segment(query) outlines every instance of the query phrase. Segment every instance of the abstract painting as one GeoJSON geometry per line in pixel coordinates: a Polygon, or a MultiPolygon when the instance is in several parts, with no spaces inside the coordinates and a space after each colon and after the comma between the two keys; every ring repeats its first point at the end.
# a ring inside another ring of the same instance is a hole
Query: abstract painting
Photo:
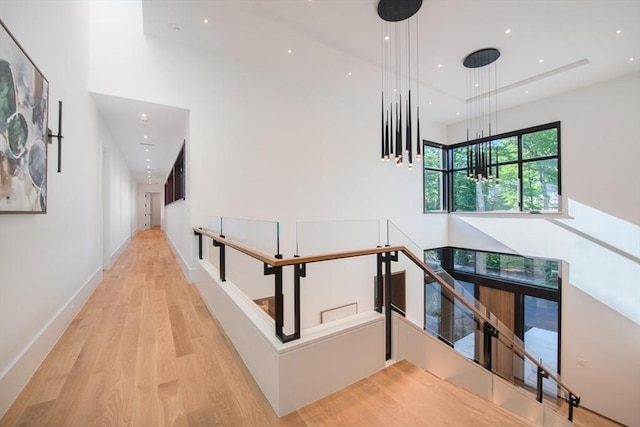
{"type": "Polygon", "coordinates": [[[0,213],[46,213],[47,201],[47,150],[48,82],[0,20],[0,213]]]}

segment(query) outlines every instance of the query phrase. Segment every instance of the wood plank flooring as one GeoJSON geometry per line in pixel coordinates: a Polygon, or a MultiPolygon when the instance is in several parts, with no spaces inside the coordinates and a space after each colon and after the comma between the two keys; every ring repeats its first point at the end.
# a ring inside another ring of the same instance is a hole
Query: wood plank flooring
{"type": "Polygon", "coordinates": [[[401,362],[282,418],[277,417],[218,323],[209,313],[195,287],[187,283],[161,231],[151,230],[137,233],[129,246],[111,270],[105,272],[104,279],[1,421],[0,427],[27,426],[122,426],[143,427],[166,426],[478,426],[516,426],[525,424],[505,411],[451,384],[441,381],[410,364],[401,362]]]}

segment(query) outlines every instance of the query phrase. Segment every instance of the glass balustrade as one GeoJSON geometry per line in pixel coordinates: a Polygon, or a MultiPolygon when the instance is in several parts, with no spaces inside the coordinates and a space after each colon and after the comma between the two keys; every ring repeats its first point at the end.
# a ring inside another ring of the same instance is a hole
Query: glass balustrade
{"type": "MultiPolygon", "coordinates": [[[[554,381],[556,366],[545,364],[544,359],[533,353],[541,347],[526,345],[511,329],[474,298],[474,284],[456,280],[443,269],[436,251],[427,252],[391,221],[386,222],[386,239],[381,241],[379,220],[350,221],[296,222],[295,258],[282,260],[284,266],[291,266],[296,258],[332,254],[336,256],[327,262],[313,262],[312,276],[296,271],[297,293],[313,300],[327,299],[326,294],[333,295],[326,307],[314,307],[311,313],[304,306],[296,307],[296,327],[294,335],[279,334],[283,342],[300,337],[300,330],[318,320],[307,320],[326,314],[327,321],[333,321],[332,316],[346,316],[376,308],[378,298],[374,289],[376,264],[379,272],[384,270],[377,262],[383,258],[391,264],[391,272],[383,272],[383,281],[391,277],[391,305],[394,310],[465,357],[488,369],[510,382],[530,391],[540,399],[539,392],[569,400],[575,397],[554,381]],[[378,256],[343,258],[342,252],[364,251],[364,255],[376,255],[372,251],[383,245],[402,248],[399,252],[378,256]],[[545,371],[550,374],[550,378],[541,378],[545,371]]],[[[209,217],[206,228],[231,242],[235,242],[271,256],[280,254],[280,224],[276,222],[219,217],[209,217]]],[[[233,251],[234,255],[229,256],[227,271],[242,291],[274,318],[278,309],[274,304],[273,276],[268,276],[263,263],[244,253],[233,251]]],[[[285,293],[284,320],[276,321],[276,334],[283,323],[291,323],[291,314],[286,314],[291,295],[285,293]]],[[[215,257],[215,249],[209,253],[215,257]]],[[[550,350],[554,355],[558,348],[550,350]]],[[[295,269],[304,267],[296,264],[295,269]]]]}
{"type": "MultiPolygon", "coordinates": [[[[421,318],[422,324],[417,323],[429,333],[448,345],[467,358],[490,368],[492,372],[517,385],[521,386],[535,394],[537,389],[538,375],[538,366],[533,360],[542,364],[545,370],[555,376],[557,368],[556,363],[545,363],[544,358],[537,355],[537,351],[543,350],[547,359],[556,361],[557,348],[545,349],[534,342],[526,347],[523,341],[495,315],[486,309],[474,296],[474,284],[456,280],[443,269],[436,251],[425,252],[397,226],[393,222],[387,221],[387,246],[404,246],[414,255],[423,257],[428,270],[424,272],[424,292],[418,296],[413,289],[413,298],[424,300],[424,314],[421,318]],[[484,328],[485,318],[490,319],[498,332],[492,339],[488,339],[487,332],[484,328]],[[436,277],[449,285],[448,290],[436,277]],[[486,351],[486,345],[491,345],[490,352],[486,351]],[[486,359],[489,354],[491,358],[490,365],[486,359]]],[[[569,398],[552,378],[545,378],[542,383],[543,391],[547,396],[569,398]]],[[[407,271],[407,277],[415,276],[410,270],[419,269],[400,259],[393,268],[407,271]]],[[[415,286],[412,282],[411,287],[420,288],[419,278],[415,286]]],[[[406,316],[412,320],[419,316],[406,316]]]]}
{"type": "Polygon", "coordinates": [[[328,221],[296,222],[296,256],[302,256],[351,251],[373,248],[380,245],[380,220],[345,220],[343,221],[328,221]]]}

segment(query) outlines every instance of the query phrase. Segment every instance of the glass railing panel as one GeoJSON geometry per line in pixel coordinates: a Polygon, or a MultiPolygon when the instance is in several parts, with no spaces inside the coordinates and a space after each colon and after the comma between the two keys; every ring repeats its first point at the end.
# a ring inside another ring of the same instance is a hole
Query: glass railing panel
{"type": "Polygon", "coordinates": [[[262,252],[268,255],[275,255],[280,253],[280,222],[222,217],[220,234],[224,235],[226,239],[245,245],[257,251],[262,252]]]}
{"type": "Polygon", "coordinates": [[[497,339],[493,339],[492,356],[492,371],[503,378],[515,384],[522,381],[523,375],[523,365],[521,355],[517,354],[514,344],[518,342],[519,340],[509,327],[502,322],[491,312],[490,317],[499,331],[497,339]]]}
{"type": "MultiPolygon", "coordinates": [[[[425,275],[425,307],[424,330],[448,345],[467,358],[481,363],[483,356],[483,321],[454,295],[441,285],[430,275],[425,275]]],[[[462,283],[457,283],[456,288],[466,286],[462,283]]]]}
{"type": "Polygon", "coordinates": [[[416,256],[420,259],[424,259],[424,249],[422,248],[397,226],[391,221],[387,220],[386,237],[386,244],[392,246],[404,246],[416,256]]]}
{"type": "Polygon", "coordinates": [[[204,228],[205,228],[210,231],[217,234],[221,234],[222,226],[222,220],[223,218],[219,216],[210,216],[206,217],[206,223],[204,228]]]}
{"type": "MultiPolygon", "coordinates": [[[[481,315],[492,320],[500,332],[497,339],[492,339],[492,371],[508,380],[531,390],[535,396],[537,383],[537,365],[525,357],[517,348],[525,348],[524,343],[503,323],[474,298],[473,284],[457,281],[442,268],[437,251],[424,251],[392,222],[387,221],[387,245],[403,245],[416,255],[421,254],[431,273],[425,273],[425,290],[424,329],[452,347],[468,358],[484,365],[484,320],[467,307],[459,297],[471,304],[481,315]],[[444,289],[434,276],[436,276],[455,290],[458,296],[444,289]],[[526,375],[533,369],[535,375],[532,379],[526,375]]],[[[543,381],[543,388],[546,396],[556,395],[559,386],[550,378],[543,381]]],[[[557,371],[556,363],[543,364],[544,368],[553,374],[557,371]]],[[[553,355],[546,355],[550,362],[557,360],[553,355]]]]}
{"type": "Polygon", "coordinates": [[[380,220],[347,220],[343,221],[296,222],[296,255],[305,256],[374,248],[380,245],[380,220]]]}

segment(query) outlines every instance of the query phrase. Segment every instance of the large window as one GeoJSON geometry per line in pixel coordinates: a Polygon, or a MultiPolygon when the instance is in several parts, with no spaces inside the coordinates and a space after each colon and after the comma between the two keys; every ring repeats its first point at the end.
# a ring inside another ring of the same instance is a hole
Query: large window
{"type": "Polygon", "coordinates": [[[429,142],[425,142],[423,153],[424,175],[424,212],[439,212],[446,211],[446,201],[447,187],[446,183],[447,175],[447,154],[448,150],[441,145],[429,142]]]}
{"type": "Polygon", "coordinates": [[[439,167],[434,161],[438,153],[424,157],[424,212],[444,211],[455,212],[483,212],[487,211],[500,212],[557,212],[561,210],[560,201],[560,123],[556,122],[544,125],[446,147],[438,146],[433,143],[425,141],[425,152],[438,150],[443,163],[439,167]],[[482,158],[486,166],[483,179],[470,175],[473,163],[478,157],[482,158]]]}
{"type": "Polygon", "coordinates": [[[517,255],[453,248],[453,271],[468,273],[511,281],[534,286],[552,289],[558,289],[559,261],[539,258],[531,258],[517,255]]]}
{"type": "MultiPolygon", "coordinates": [[[[500,307],[485,306],[491,311],[498,307],[503,311],[498,316],[506,325],[513,324],[513,331],[524,343],[526,349],[533,355],[543,360],[544,365],[559,373],[560,325],[560,262],[556,260],[460,248],[445,247],[425,251],[424,260],[438,275],[441,270],[447,271],[455,280],[453,286],[469,300],[474,297],[483,304],[499,300],[500,307]],[[506,292],[513,297],[492,300],[497,294],[506,292]],[[499,291],[496,295],[492,290],[499,291]]],[[[478,327],[474,325],[473,314],[441,288],[438,283],[428,275],[425,284],[425,329],[470,359],[477,359],[479,349],[475,348],[475,334],[478,327]]],[[[528,362],[516,376],[526,385],[536,387],[536,368],[528,362]]],[[[544,391],[553,394],[553,382],[547,380],[544,391]]]]}

